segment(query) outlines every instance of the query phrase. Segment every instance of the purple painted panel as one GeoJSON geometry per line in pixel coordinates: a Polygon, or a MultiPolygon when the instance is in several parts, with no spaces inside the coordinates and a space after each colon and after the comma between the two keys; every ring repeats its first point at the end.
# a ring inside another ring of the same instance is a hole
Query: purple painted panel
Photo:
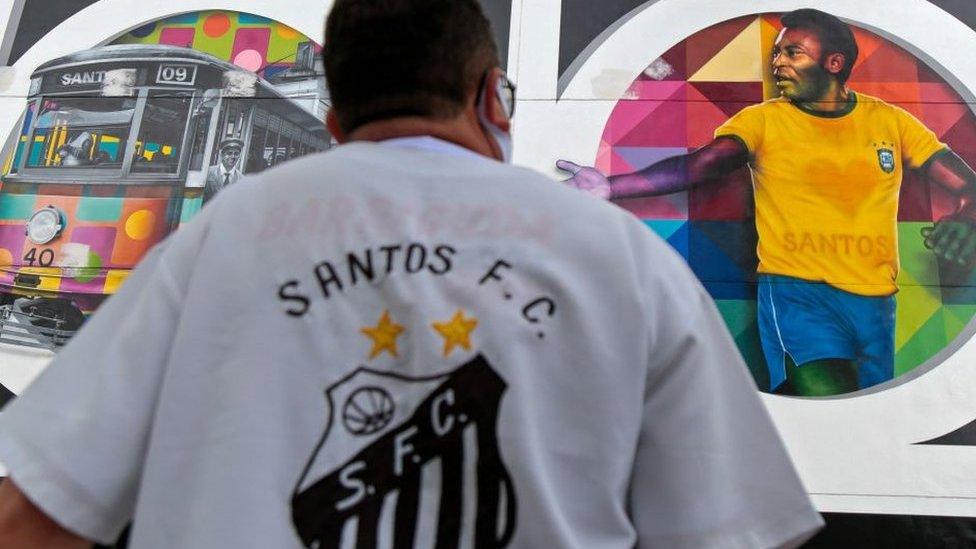
{"type": "Polygon", "coordinates": [[[190,47],[194,39],[196,30],[193,28],[166,28],[161,31],[159,43],[161,44],[185,47],[190,47]]]}

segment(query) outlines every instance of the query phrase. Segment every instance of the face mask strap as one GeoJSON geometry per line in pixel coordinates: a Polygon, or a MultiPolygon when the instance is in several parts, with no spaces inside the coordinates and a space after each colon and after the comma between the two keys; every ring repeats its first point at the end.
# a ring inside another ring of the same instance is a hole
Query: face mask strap
{"type": "MultiPolygon", "coordinates": [[[[513,146],[511,134],[500,129],[489,121],[488,110],[490,108],[490,103],[487,99],[486,80],[490,72],[486,71],[482,78],[479,88],[479,97],[476,106],[477,114],[481,125],[488,134],[495,142],[502,155],[502,161],[506,163],[511,163],[513,146]]],[[[504,86],[495,86],[495,92],[498,96],[500,89],[504,89],[504,86]]],[[[505,107],[505,101],[502,97],[498,98],[505,107]]]]}

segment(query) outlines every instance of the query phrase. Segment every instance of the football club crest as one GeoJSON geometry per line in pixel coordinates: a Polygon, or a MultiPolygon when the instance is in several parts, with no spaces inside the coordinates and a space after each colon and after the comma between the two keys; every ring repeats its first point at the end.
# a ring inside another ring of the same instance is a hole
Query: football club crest
{"type": "Polygon", "coordinates": [[[895,159],[893,151],[889,148],[883,146],[887,144],[882,144],[882,148],[877,149],[878,162],[880,167],[884,173],[892,173],[895,169],[895,159]]]}
{"type": "Polygon", "coordinates": [[[356,546],[361,548],[421,546],[499,548],[509,544],[516,525],[516,497],[513,484],[499,452],[496,430],[499,409],[507,384],[480,355],[452,371],[435,377],[413,378],[361,367],[325,391],[328,413],[323,434],[298,481],[291,502],[293,524],[305,547],[324,549],[356,546]]]}

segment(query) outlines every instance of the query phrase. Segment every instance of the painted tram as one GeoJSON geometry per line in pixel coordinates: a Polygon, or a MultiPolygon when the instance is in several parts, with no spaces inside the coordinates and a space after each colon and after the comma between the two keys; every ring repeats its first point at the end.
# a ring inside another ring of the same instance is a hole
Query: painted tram
{"type": "Polygon", "coordinates": [[[0,342],[54,349],[65,342],[101,302],[119,288],[135,264],[155,244],[196,214],[210,194],[208,180],[232,172],[238,175],[257,172],[292,158],[329,148],[331,139],[322,121],[286,97],[259,76],[210,55],[182,47],[159,45],[118,45],[95,48],[47,62],[34,72],[20,130],[9,140],[0,192],[0,342]],[[236,148],[236,157],[222,151],[236,148]]]}

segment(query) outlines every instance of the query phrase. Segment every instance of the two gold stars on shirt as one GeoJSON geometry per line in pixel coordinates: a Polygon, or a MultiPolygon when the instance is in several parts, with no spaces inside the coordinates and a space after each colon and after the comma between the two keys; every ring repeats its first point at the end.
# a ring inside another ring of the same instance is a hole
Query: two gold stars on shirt
{"type": "MultiPolygon", "coordinates": [[[[459,308],[449,320],[442,322],[433,322],[430,326],[444,339],[443,356],[447,357],[457,346],[467,350],[471,350],[471,333],[477,328],[478,320],[473,317],[465,317],[464,312],[459,308]]],[[[369,359],[372,360],[384,352],[387,352],[394,357],[399,357],[397,343],[398,337],[406,331],[405,327],[392,320],[388,310],[385,309],[376,326],[363,328],[359,331],[372,341],[372,347],[369,354],[369,359]]]]}

